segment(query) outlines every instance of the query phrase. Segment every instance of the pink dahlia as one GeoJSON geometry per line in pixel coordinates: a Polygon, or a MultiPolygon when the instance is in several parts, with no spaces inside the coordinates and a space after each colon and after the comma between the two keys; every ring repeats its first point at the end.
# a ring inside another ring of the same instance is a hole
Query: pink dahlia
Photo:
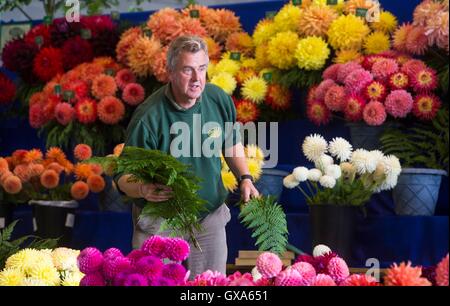
{"type": "Polygon", "coordinates": [[[373,81],[373,77],[371,73],[363,69],[359,69],[352,72],[345,78],[344,82],[347,93],[354,93],[359,94],[367,85],[373,81]]]}
{"type": "Polygon", "coordinates": [[[448,276],[449,272],[449,254],[447,254],[447,256],[443,258],[441,262],[437,265],[436,270],[436,282],[438,286],[449,286],[449,280],[448,276]]]}
{"type": "MultiPolygon", "coordinates": [[[[103,254],[104,259],[107,260],[114,259],[118,257],[124,257],[123,253],[118,249],[116,248],[108,248],[103,254]]],[[[79,144],[77,147],[80,146],[79,144]]]]}
{"type": "Polygon", "coordinates": [[[413,99],[410,93],[404,90],[393,90],[387,97],[385,101],[386,112],[396,118],[403,118],[407,116],[413,107],[413,99]]]}
{"type": "Polygon", "coordinates": [[[384,281],[385,286],[431,286],[431,283],[425,278],[421,277],[422,271],[421,267],[412,267],[410,262],[406,263],[403,262],[399,265],[395,264],[388,269],[385,274],[384,281]]]}
{"type": "Polygon", "coordinates": [[[335,282],[329,275],[323,274],[318,274],[312,281],[310,284],[310,286],[337,286],[335,282]]]}
{"type": "Polygon", "coordinates": [[[384,57],[380,55],[371,54],[364,57],[362,64],[361,64],[364,69],[371,71],[372,69],[373,64],[381,59],[385,58],[384,57]]]}
{"type": "Polygon", "coordinates": [[[344,111],[344,115],[346,119],[346,120],[353,121],[358,121],[362,119],[363,115],[363,110],[366,104],[366,103],[363,97],[359,95],[355,94],[352,94],[347,96],[343,111],[344,111]]]}
{"type": "Polygon", "coordinates": [[[383,104],[377,101],[370,101],[365,107],[363,111],[363,118],[365,122],[369,125],[376,126],[378,126],[384,123],[386,119],[387,114],[385,108],[383,104]]]}
{"type": "Polygon", "coordinates": [[[176,286],[176,284],[173,279],[162,277],[160,277],[151,282],[152,287],[153,286],[162,286],[166,287],[171,286],[176,286]]]}
{"type": "Polygon", "coordinates": [[[367,100],[374,100],[383,101],[386,96],[387,92],[386,87],[382,82],[376,81],[372,81],[363,89],[363,93],[367,100]]]}
{"type": "Polygon", "coordinates": [[[322,78],[325,79],[330,79],[336,82],[338,81],[338,72],[342,64],[334,64],[325,69],[322,75],[322,78]]]}
{"type": "Polygon", "coordinates": [[[409,86],[409,78],[407,74],[403,72],[400,71],[400,72],[395,73],[389,77],[389,84],[391,88],[395,90],[398,89],[407,89],[409,86]]]}
{"type": "Polygon", "coordinates": [[[135,266],[137,271],[142,274],[146,276],[148,279],[153,280],[160,276],[163,269],[164,265],[161,259],[155,256],[144,256],[137,260],[134,265],[135,266]]]}
{"type": "Polygon", "coordinates": [[[415,55],[424,55],[426,52],[428,48],[428,37],[427,37],[425,28],[421,26],[416,26],[411,29],[408,33],[405,46],[407,51],[415,55]]]}
{"type": "Polygon", "coordinates": [[[251,274],[250,273],[246,273],[242,274],[238,271],[235,272],[235,273],[229,276],[228,277],[228,282],[229,282],[228,286],[255,286],[255,283],[253,282],[253,278],[251,274]]]}
{"type": "Polygon", "coordinates": [[[194,280],[185,282],[189,286],[227,286],[228,284],[228,280],[226,276],[221,273],[217,271],[214,271],[208,270],[204,272],[195,276],[194,280]]]}
{"type": "Polygon", "coordinates": [[[353,274],[340,283],[340,286],[380,286],[380,285],[376,280],[376,279],[371,276],[369,276],[361,274],[353,274]]]}
{"type": "Polygon", "coordinates": [[[315,95],[317,87],[317,85],[313,85],[315,86],[310,87],[308,91],[307,98],[306,100],[308,104],[313,101],[317,100],[315,95]]]}
{"type": "Polygon", "coordinates": [[[343,109],[345,102],[346,93],[344,87],[338,85],[334,85],[330,87],[326,93],[324,98],[324,102],[328,109],[329,109],[333,111],[340,111],[343,109]]]}
{"type": "Polygon", "coordinates": [[[389,78],[389,76],[397,72],[399,69],[398,62],[397,64],[396,60],[387,58],[383,58],[375,62],[372,67],[372,73],[375,79],[385,81],[389,78]]]}
{"type": "Polygon", "coordinates": [[[71,104],[67,103],[58,103],[55,108],[55,117],[56,119],[60,124],[65,126],[72,122],[75,116],[75,112],[71,104]]]}
{"type": "Polygon", "coordinates": [[[75,102],[87,97],[89,94],[89,86],[87,82],[82,80],[71,80],[70,82],[66,82],[62,87],[63,91],[73,91],[75,95],[74,99],[70,101],[72,102],[70,103],[75,103],[75,102]]]}
{"type": "Polygon", "coordinates": [[[183,282],[185,278],[187,272],[184,266],[181,265],[176,263],[165,264],[161,272],[161,276],[165,277],[166,278],[171,279],[177,284],[179,284],[183,282]]]}
{"type": "Polygon", "coordinates": [[[130,274],[124,279],[123,286],[147,286],[149,285],[148,281],[146,277],[140,274],[136,273],[131,273],[133,274],[130,274]]]}
{"type": "Polygon", "coordinates": [[[120,70],[116,73],[115,78],[116,83],[121,90],[123,90],[127,84],[128,85],[130,83],[134,83],[136,82],[136,78],[134,74],[128,69],[123,69],[121,70],[120,70]]]}
{"type": "Polygon", "coordinates": [[[332,80],[330,79],[325,79],[327,80],[322,81],[317,87],[315,91],[315,97],[317,100],[324,101],[324,98],[329,88],[337,84],[332,80]]]}
{"type": "Polygon", "coordinates": [[[103,277],[100,273],[95,273],[93,274],[88,274],[83,277],[80,282],[80,286],[106,286],[106,283],[103,277]]]}
{"type": "Polygon", "coordinates": [[[333,257],[335,258],[331,258],[329,262],[327,267],[328,273],[337,284],[338,284],[345,279],[350,275],[349,269],[346,263],[342,258],[338,257],[333,257]]]}
{"type": "Polygon", "coordinates": [[[256,264],[257,269],[262,276],[268,278],[272,278],[276,276],[282,269],[282,262],[281,260],[276,254],[268,252],[264,252],[257,257],[256,264]]]}
{"type": "Polygon", "coordinates": [[[99,103],[98,102],[97,108],[98,118],[104,123],[112,125],[116,124],[123,119],[125,112],[125,106],[120,100],[115,97],[111,96],[103,97],[99,103]]]}
{"type": "Polygon", "coordinates": [[[410,61],[405,62],[401,68],[401,72],[403,72],[407,74],[409,78],[410,78],[416,74],[419,71],[427,68],[426,64],[423,61],[415,59],[408,60],[410,61]]]}
{"type": "Polygon", "coordinates": [[[424,92],[432,91],[436,89],[438,85],[438,81],[437,76],[435,70],[434,70],[430,68],[423,68],[425,69],[421,69],[412,75],[411,80],[411,81],[414,91],[419,93],[424,92]]]}
{"type": "Polygon", "coordinates": [[[436,114],[440,108],[442,103],[438,97],[432,94],[420,94],[415,97],[414,101],[413,110],[413,114],[418,118],[422,120],[432,120],[436,115],[436,114]]]}
{"type": "Polygon", "coordinates": [[[307,284],[308,284],[313,280],[316,275],[316,271],[312,264],[311,264],[307,262],[298,262],[291,266],[291,269],[293,269],[297,271],[307,284]]]}
{"type": "Polygon", "coordinates": [[[123,90],[122,97],[125,102],[130,105],[134,106],[139,104],[144,100],[145,96],[145,91],[143,87],[139,84],[135,83],[129,83],[131,84],[127,84],[123,90]]]}
{"type": "Polygon", "coordinates": [[[275,286],[305,286],[309,283],[304,279],[303,278],[297,270],[288,268],[278,274],[275,279],[275,286]]]}
{"type": "Polygon", "coordinates": [[[156,257],[160,258],[164,258],[166,257],[165,252],[166,242],[168,238],[156,235],[153,235],[145,241],[144,242],[141,247],[141,250],[148,255],[156,256],[156,257]]]}
{"type": "Polygon", "coordinates": [[[347,76],[352,72],[359,69],[362,69],[362,66],[359,64],[355,62],[347,62],[349,63],[342,64],[338,70],[337,77],[337,81],[342,84],[344,84],[344,82],[347,76]]]}
{"type": "Polygon", "coordinates": [[[131,265],[131,261],[128,258],[124,257],[116,257],[112,258],[109,258],[104,260],[103,269],[104,275],[107,280],[113,280],[118,273],[130,270],[132,269],[131,265]]]}
{"type": "Polygon", "coordinates": [[[180,238],[168,238],[166,241],[165,253],[166,257],[173,261],[178,262],[180,262],[184,260],[189,256],[190,248],[189,244],[184,240],[180,238]]]}
{"type": "Polygon", "coordinates": [[[102,253],[97,249],[92,247],[88,247],[81,251],[77,258],[78,266],[81,272],[85,274],[91,274],[101,270],[104,261],[102,253]]]}
{"type": "Polygon", "coordinates": [[[314,100],[307,104],[307,115],[308,119],[318,126],[323,125],[325,125],[329,123],[331,119],[331,112],[327,107],[324,102],[318,100],[314,100]]]}
{"type": "Polygon", "coordinates": [[[147,255],[141,250],[136,249],[134,250],[133,250],[125,257],[129,258],[132,265],[133,266],[135,266],[136,262],[143,257],[147,255]]]}

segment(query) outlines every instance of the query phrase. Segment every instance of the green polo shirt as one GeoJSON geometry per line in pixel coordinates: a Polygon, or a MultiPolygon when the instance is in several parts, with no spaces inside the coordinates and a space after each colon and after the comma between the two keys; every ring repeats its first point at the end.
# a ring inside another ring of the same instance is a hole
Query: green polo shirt
{"type": "MultiPolygon", "coordinates": [[[[195,175],[201,179],[199,194],[201,198],[207,201],[207,213],[212,212],[225,202],[227,192],[222,183],[220,153],[224,148],[232,146],[240,142],[240,130],[233,125],[236,121],[236,111],[231,97],[218,87],[212,84],[206,84],[205,89],[195,105],[188,109],[183,108],[176,103],[171,91],[170,84],[167,84],[151,95],[135,111],[127,129],[125,145],[141,147],[147,149],[156,149],[172,155],[180,161],[189,165],[195,175]]],[[[135,200],[135,204],[141,207],[145,204],[144,199],[135,200]]],[[[114,178],[118,181],[120,174],[114,178]]]]}

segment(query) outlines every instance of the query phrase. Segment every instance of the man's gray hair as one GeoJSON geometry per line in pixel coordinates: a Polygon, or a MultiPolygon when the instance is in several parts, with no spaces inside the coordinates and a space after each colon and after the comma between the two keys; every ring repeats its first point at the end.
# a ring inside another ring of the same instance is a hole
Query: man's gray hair
{"type": "Polygon", "coordinates": [[[167,71],[174,71],[176,67],[178,58],[181,53],[184,52],[196,53],[202,49],[208,57],[208,50],[207,45],[203,39],[197,36],[180,36],[171,42],[167,55],[167,71]]]}

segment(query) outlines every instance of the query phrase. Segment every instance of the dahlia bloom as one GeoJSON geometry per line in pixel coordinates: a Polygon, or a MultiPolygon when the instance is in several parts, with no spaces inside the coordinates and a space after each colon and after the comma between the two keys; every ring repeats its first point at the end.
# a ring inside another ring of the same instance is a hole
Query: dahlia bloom
{"type": "Polygon", "coordinates": [[[365,122],[369,125],[376,126],[382,125],[385,121],[387,116],[385,108],[383,104],[377,101],[370,101],[365,107],[363,111],[363,118],[365,122]]]}
{"type": "Polygon", "coordinates": [[[112,125],[117,124],[121,120],[122,120],[125,113],[125,107],[123,103],[118,99],[112,96],[108,96],[101,99],[97,106],[98,119],[104,123],[112,125]]]}
{"type": "Polygon", "coordinates": [[[347,100],[345,104],[343,109],[346,120],[353,121],[358,121],[362,119],[363,115],[363,111],[366,104],[365,100],[359,95],[355,94],[350,94],[352,95],[347,96],[347,100]]]}
{"type": "Polygon", "coordinates": [[[384,282],[386,286],[431,286],[431,283],[425,278],[421,278],[422,270],[420,267],[412,267],[410,262],[406,263],[406,265],[403,261],[400,265],[395,264],[388,269],[384,278],[384,282]]]}
{"type": "Polygon", "coordinates": [[[78,256],[77,260],[78,262],[78,266],[81,272],[87,274],[92,274],[100,270],[103,264],[103,255],[98,249],[90,247],[83,249],[78,256]]]}
{"type": "Polygon", "coordinates": [[[257,257],[256,263],[256,267],[263,277],[270,278],[272,278],[278,275],[282,269],[282,262],[280,258],[275,254],[269,252],[265,252],[261,254],[257,257]]]}
{"type": "Polygon", "coordinates": [[[317,125],[325,125],[329,123],[331,119],[331,112],[327,107],[324,102],[317,100],[315,100],[307,104],[307,116],[310,121],[317,125]]]}
{"type": "Polygon", "coordinates": [[[385,101],[386,112],[396,118],[403,118],[407,116],[413,107],[413,99],[410,93],[404,90],[393,90],[387,97],[385,101]]]}
{"type": "Polygon", "coordinates": [[[440,100],[436,95],[432,94],[419,94],[414,98],[413,113],[416,117],[422,120],[432,120],[436,115],[442,104],[440,100]]]}

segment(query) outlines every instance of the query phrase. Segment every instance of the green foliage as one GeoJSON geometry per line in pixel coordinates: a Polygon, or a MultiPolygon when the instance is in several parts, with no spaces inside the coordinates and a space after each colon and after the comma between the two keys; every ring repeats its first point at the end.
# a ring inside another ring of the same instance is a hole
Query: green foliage
{"type": "Polygon", "coordinates": [[[0,271],[4,268],[7,258],[18,252],[21,248],[25,246],[29,248],[38,249],[51,249],[57,246],[58,239],[42,239],[36,236],[30,235],[19,238],[15,240],[11,241],[11,237],[15,226],[18,221],[17,219],[4,229],[0,231],[0,271]]]}
{"type": "Polygon", "coordinates": [[[280,76],[279,80],[280,84],[286,87],[290,88],[294,87],[299,88],[309,88],[321,82],[322,78],[322,70],[316,70],[310,71],[304,70],[296,67],[285,72],[280,76]]]}
{"type": "Polygon", "coordinates": [[[373,193],[373,186],[365,186],[363,181],[370,181],[365,179],[365,177],[351,181],[347,181],[342,177],[338,179],[334,188],[326,188],[320,189],[316,186],[318,191],[314,196],[307,199],[307,204],[312,205],[331,204],[341,206],[361,206],[369,201],[373,193]]]}
{"type": "Polygon", "coordinates": [[[246,205],[241,205],[241,210],[239,217],[244,225],[253,232],[252,237],[256,239],[256,245],[260,251],[270,251],[278,254],[282,254],[286,251],[288,231],[287,226],[286,216],[281,206],[275,202],[275,198],[270,196],[251,199],[246,205]]]}
{"type": "Polygon", "coordinates": [[[170,187],[173,191],[173,195],[168,201],[155,203],[148,202],[142,211],[142,215],[149,215],[153,217],[160,217],[165,218],[165,226],[172,230],[175,234],[179,235],[188,234],[196,246],[200,248],[194,236],[194,230],[201,230],[199,219],[200,213],[206,210],[204,206],[206,202],[198,197],[197,192],[200,188],[199,184],[199,180],[190,170],[187,165],[180,162],[173,157],[163,152],[156,150],[150,150],[134,147],[125,147],[122,153],[119,157],[112,156],[108,157],[99,157],[91,158],[88,162],[98,163],[102,165],[104,169],[110,169],[116,174],[132,174],[131,182],[154,183],[165,185],[170,187]]]}
{"type": "Polygon", "coordinates": [[[447,95],[448,91],[449,83],[449,62],[447,54],[442,50],[430,49],[427,55],[425,60],[427,65],[437,71],[438,76],[440,84],[440,87],[444,95],[447,95]]]}
{"type": "Polygon", "coordinates": [[[0,3],[0,12],[10,11],[16,8],[16,7],[25,6],[29,5],[31,2],[31,0],[2,0],[0,3]]]}
{"type": "Polygon", "coordinates": [[[418,122],[409,127],[401,129],[389,129],[385,131],[380,139],[382,144],[383,150],[386,154],[394,154],[400,159],[403,167],[422,167],[434,169],[442,169],[449,170],[449,115],[448,108],[443,108],[437,114],[431,123],[424,123],[418,122]]]}

